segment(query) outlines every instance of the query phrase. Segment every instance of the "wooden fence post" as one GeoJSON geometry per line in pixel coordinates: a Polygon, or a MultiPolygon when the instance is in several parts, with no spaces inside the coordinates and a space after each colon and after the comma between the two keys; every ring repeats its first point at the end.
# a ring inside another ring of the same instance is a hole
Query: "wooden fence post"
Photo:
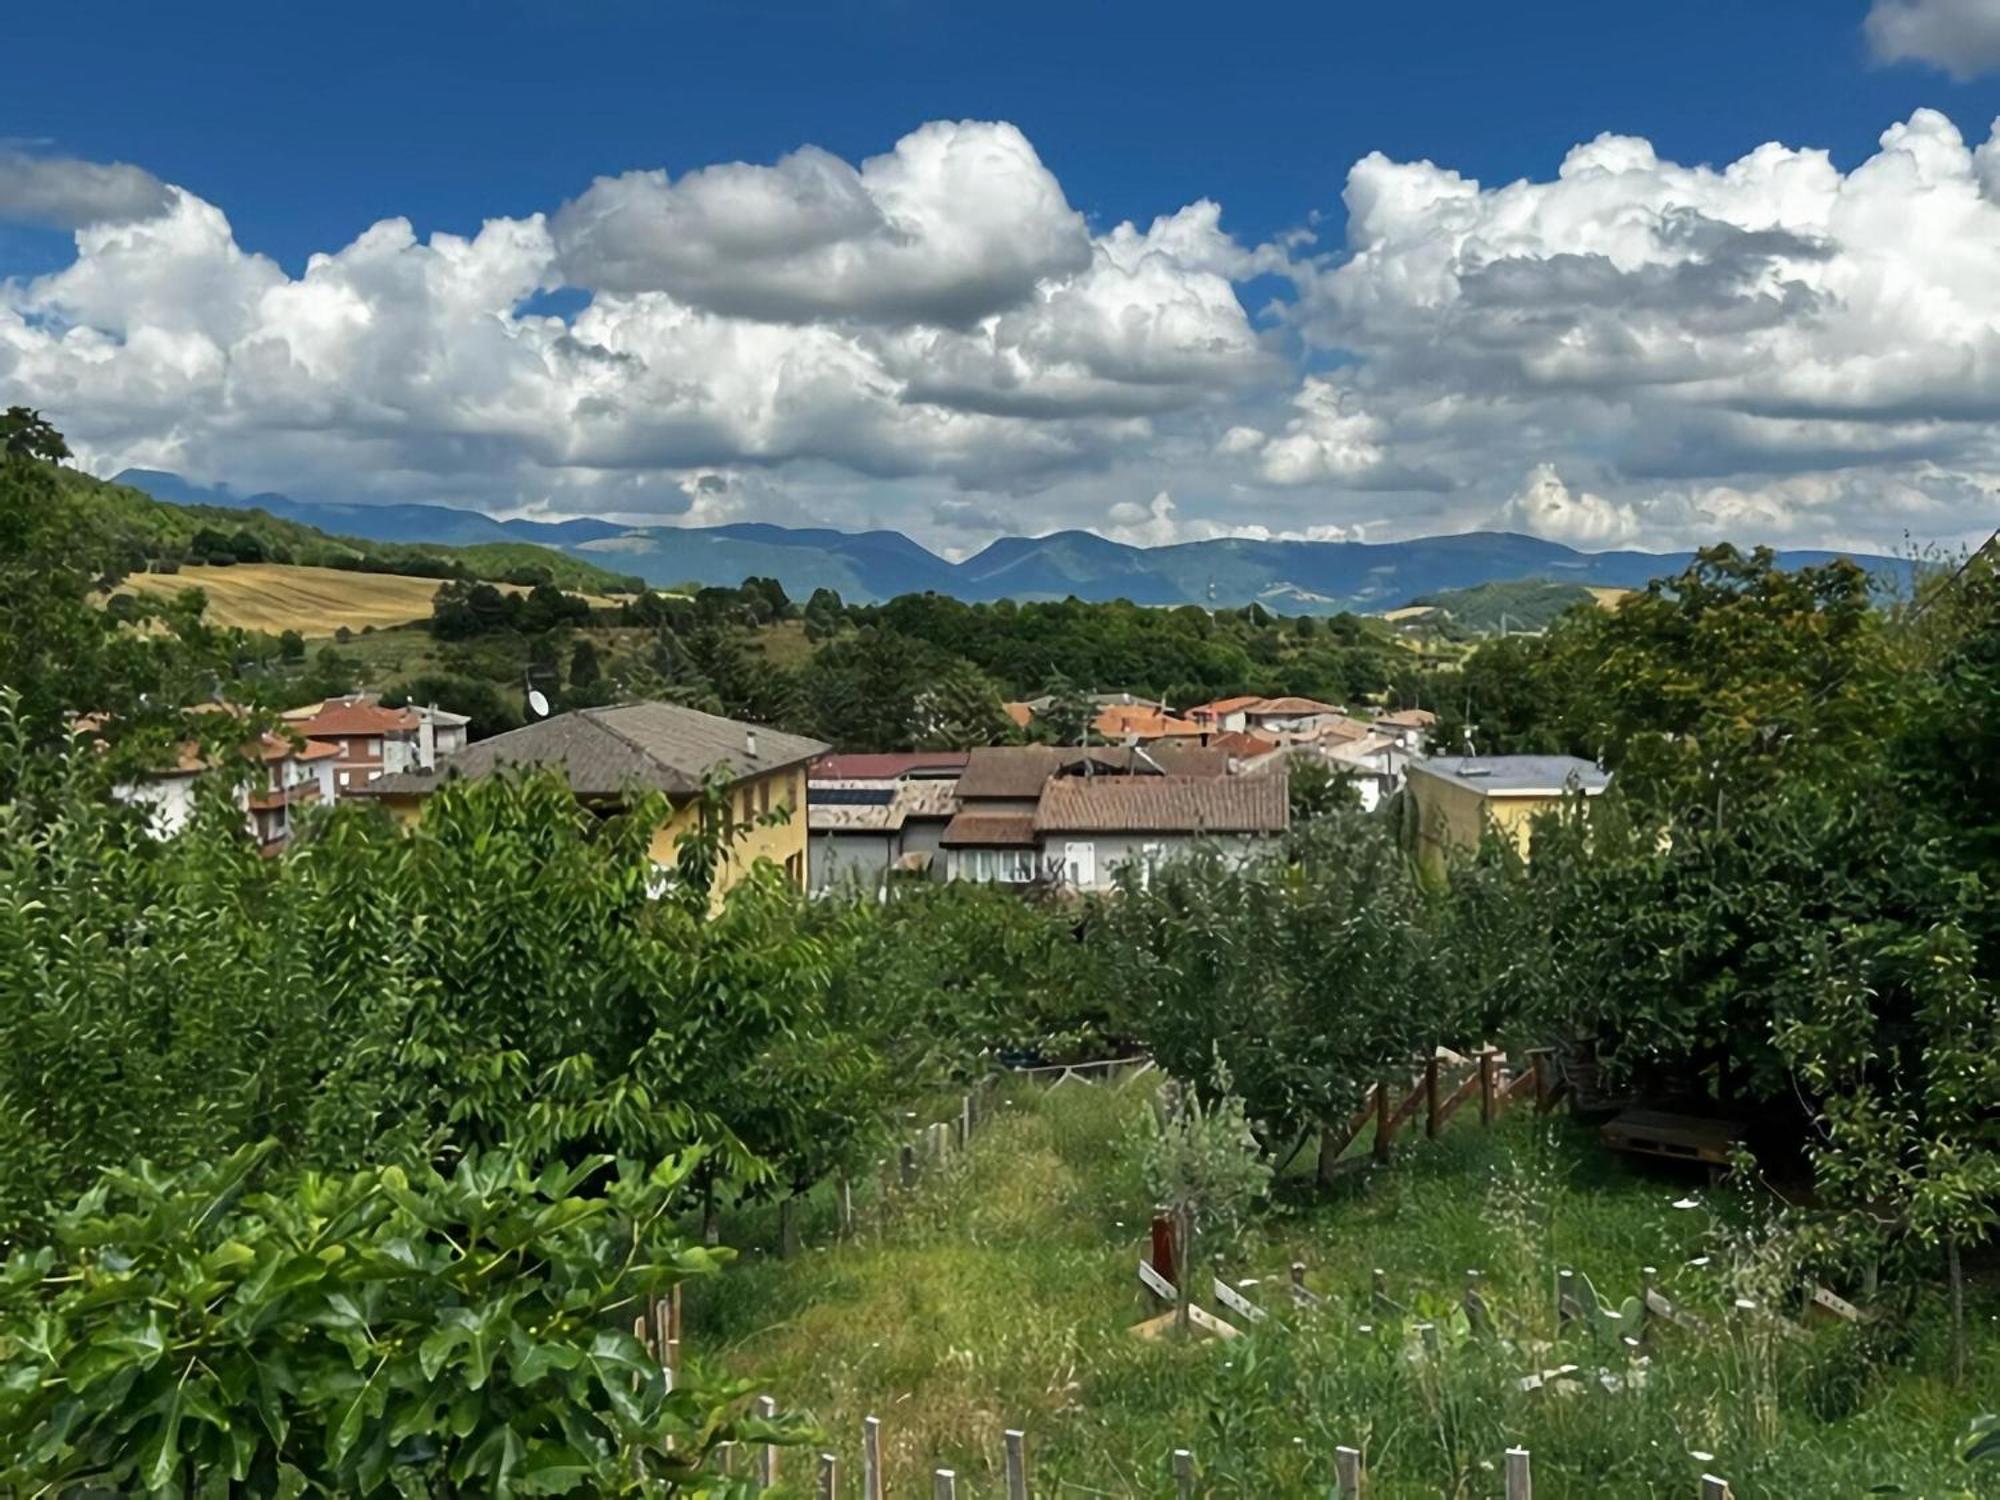
{"type": "Polygon", "coordinates": [[[1519,1447],[1506,1450],[1505,1486],[1506,1500],[1532,1500],[1532,1486],[1529,1450],[1519,1447]]]}
{"type": "Polygon", "coordinates": [[[1378,1082],[1376,1089],[1376,1135],[1373,1151],[1377,1162],[1387,1163],[1390,1159],[1392,1140],[1392,1110],[1391,1091],[1386,1082],[1378,1082]]]}
{"type": "Polygon", "coordinates": [[[1529,1057],[1534,1083],[1535,1110],[1538,1115],[1547,1113],[1551,1105],[1549,1093],[1548,1052],[1546,1048],[1530,1049],[1529,1057]]]}
{"type": "Polygon", "coordinates": [[[818,1500],[838,1500],[839,1483],[838,1478],[838,1458],[834,1453],[824,1452],[819,1455],[818,1500]]]}
{"type": "Polygon", "coordinates": [[[962,1096],[960,1119],[960,1142],[961,1148],[969,1146],[974,1126],[974,1103],[972,1094],[968,1093],[962,1096]]]}
{"type": "Polygon", "coordinates": [[[863,1500],[882,1500],[884,1495],[880,1436],[880,1419],[871,1415],[864,1418],[863,1449],[863,1500]]]}
{"type": "Polygon", "coordinates": [[[934,1500],[956,1500],[957,1493],[955,1471],[941,1468],[934,1471],[934,1500]]]}
{"type": "Polygon", "coordinates": [[[1337,1446],[1335,1452],[1336,1487],[1339,1500],[1362,1500],[1364,1476],[1361,1451],[1349,1446],[1337,1446]]]}
{"type": "Polygon", "coordinates": [[[1191,1450],[1183,1448],[1173,1450],[1172,1456],[1174,1473],[1179,1500],[1191,1500],[1194,1495],[1194,1462],[1191,1450]]]}
{"type": "Polygon", "coordinates": [[[1493,1122],[1495,1111],[1495,1096],[1494,1051],[1490,1046],[1482,1048],[1479,1058],[1479,1084],[1481,1100],[1481,1126],[1490,1126],[1493,1122]]]}
{"type": "MultiPolygon", "coordinates": [[[[1158,1210],[1153,1215],[1150,1233],[1150,1260],[1154,1271],[1177,1288],[1181,1287],[1175,1244],[1176,1235],[1173,1215],[1165,1210],[1158,1210]]],[[[1153,1306],[1158,1307],[1160,1299],[1156,1296],[1152,1298],[1153,1306]]]]}
{"type": "Polygon", "coordinates": [[[1008,1500],[1028,1500],[1028,1489],[1025,1453],[1025,1433],[1018,1429],[1009,1429],[1004,1432],[1005,1450],[1005,1469],[1008,1500]]]}
{"type": "MultiPolygon", "coordinates": [[[[768,1489],[776,1484],[778,1473],[778,1455],[776,1446],[767,1442],[762,1447],[758,1457],[756,1475],[759,1488],[768,1489]]],[[[757,1416],[768,1421],[775,1417],[777,1409],[775,1399],[767,1395],[759,1397],[755,1405],[757,1416]]]]}
{"type": "Polygon", "coordinates": [[[1641,1268],[1642,1294],[1640,1301],[1640,1313],[1639,1334],[1642,1344],[1648,1340],[1655,1315],[1652,1309],[1652,1304],[1657,1293],[1657,1268],[1645,1265],[1641,1268]]]}
{"type": "Polygon", "coordinates": [[[781,1261],[795,1259],[801,1250],[797,1221],[797,1206],[795,1196],[788,1196],[780,1202],[779,1225],[779,1253],[781,1261]]]}
{"type": "Polygon", "coordinates": [[[844,1173],[839,1177],[837,1188],[838,1220],[840,1232],[844,1236],[851,1234],[854,1224],[854,1214],[852,1192],[852,1184],[844,1173]]]}
{"type": "Polygon", "coordinates": [[[1434,1050],[1425,1063],[1423,1082],[1426,1114],[1425,1138],[1435,1140],[1441,1127],[1439,1085],[1440,1062],[1434,1050]]]}
{"type": "Polygon", "coordinates": [[[1557,1310],[1559,1331],[1566,1329],[1580,1316],[1580,1306],[1576,1300],[1574,1292],[1575,1277],[1573,1270],[1563,1269],[1558,1271],[1557,1284],[1557,1310]]]}
{"type": "Polygon", "coordinates": [[[1433,1322],[1425,1322],[1417,1325],[1422,1345],[1427,1356],[1434,1362],[1441,1356],[1441,1341],[1437,1325],[1433,1322]]]}
{"type": "Polygon", "coordinates": [[[1375,1268],[1371,1273],[1371,1306],[1376,1313],[1383,1314],[1393,1311],[1394,1305],[1387,1291],[1386,1273],[1380,1268],[1375,1268]]]}
{"type": "Polygon", "coordinates": [[[1732,1500],[1731,1487],[1725,1479],[1713,1475],[1705,1474],[1700,1479],[1700,1490],[1701,1500],[1732,1500]]]}
{"type": "Polygon", "coordinates": [[[912,1188],[915,1184],[917,1176],[917,1164],[916,1149],[913,1143],[904,1143],[900,1150],[900,1172],[901,1184],[904,1189],[912,1188]]]}
{"type": "Polygon", "coordinates": [[[1176,1304],[1176,1330],[1183,1339],[1189,1335],[1195,1294],[1195,1276],[1193,1253],[1193,1215],[1191,1207],[1184,1204],[1175,1214],[1177,1264],[1182,1273],[1175,1283],[1178,1293],[1176,1304]]]}

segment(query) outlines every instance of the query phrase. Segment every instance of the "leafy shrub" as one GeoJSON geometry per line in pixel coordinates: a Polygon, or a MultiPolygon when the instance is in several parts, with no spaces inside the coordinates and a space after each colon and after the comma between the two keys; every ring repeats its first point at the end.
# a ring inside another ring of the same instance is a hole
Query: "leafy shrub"
{"type": "Polygon", "coordinates": [[[625,1328],[647,1299],[717,1267],[720,1254],[676,1241],[668,1211],[691,1162],[673,1158],[648,1173],[602,1156],[534,1173],[513,1154],[463,1158],[449,1173],[384,1166],[338,1177],[310,1174],[263,1192],[251,1188],[272,1147],[265,1143],[173,1177],[144,1166],[111,1173],[57,1223],[55,1246],[14,1254],[0,1282],[0,1484],[13,1494],[175,1493],[276,1495],[666,1493],[702,1468],[718,1440],[790,1433],[732,1417],[748,1388],[683,1374],[674,1389],[625,1328]]]}

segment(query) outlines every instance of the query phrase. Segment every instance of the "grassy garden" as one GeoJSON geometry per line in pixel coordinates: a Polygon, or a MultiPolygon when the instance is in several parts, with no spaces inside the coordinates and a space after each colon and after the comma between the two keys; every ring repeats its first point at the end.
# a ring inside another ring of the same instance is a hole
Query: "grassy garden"
{"type": "MultiPolygon", "coordinates": [[[[1241,1233],[1202,1241],[1272,1320],[1235,1341],[1141,1341],[1128,1330],[1151,1313],[1135,1278],[1151,1207],[1133,1143],[1151,1096],[1145,1077],[1126,1086],[1014,1087],[972,1146],[910,1191],[860,1195],[855,1234],[838,1240],[830,1194],[816,1199],[799,1258],[749,1252],[731,1274],[689,1291],[689,1351],[756,1379],[788,1409],[810,1413],[853,1477],[864,1415],[880,1416],[889,1494],[927,1494],[934,1467],[954,1468],[962,1496],[1000,1495],[1004,1429],[1026,1429],[1035,1495],[1172,1495],[1171,1450],[1193,1449],[1205,1495],[1329,1495],[1337,1444],[1361,1448],[1374,1497],[1499,1496],[1506,1448],[1529,1448],[1539,1496],[1695,1496],[1703,1471],[1726,1475],[1738,1497],[2000,1494],[2000,1465],[1969,1466],[1958,1454],[1969,1423],[2000,1386],[2000,1295],[1976,1292],[1973,1378],[1961,1388],[1946,1379],[1942,1302],[1919,1304],[1890,1349],[1869,1347],[1886,1336],[1813,1318],[1795,1338],[1761,1308],[1801,1315],[1782,1236],[1750,1236],[1751,1212],[1726,1188],[1603,1153],[1586,1126],[1517,1109],[1488,1132],[1464,1115],[1435,1143],[1409,1145],[1390,1169],[1345,1176],[1329,1191],[1281,1181],[1273,1204],[1241,1233]],[[1615,1334],[1557,1336],[1553,1286],[1557,1267],[1581,1270],[1609,1304],[1638,1293],[1643,1265],[1658,1266],[1662,1291],[1709,1322],[1707,1336],[1657,1327],[1638,1379],[1615,1334]],[[1467,1268],[1480,1269],[1498,1335],[1474,1338],[1458,1305],[1467,1268]],[[1321,1312],[1295,1314],[1283,1293],[1292,1261],[1328,1301],[1321,1312]],[[1521,1392],[1523,1374],[1576,1363],[1573,1383],[1521,1392]],[[1372,1310],[1369,1273],[1379,1266],[1404,1314],[1372,1310]],[[1439,1325],[1439,1356],[1425,1357],[1417,1324],[1439,1325]],[[1756,1300],[1760,1312],[1725,1315],[1737,1297],[1756,1300]]],[[[724,1237],[775,1245],[775,1214],[727,1222],[724,1237]]],[[[807,1454],[781,1460],[795,1479],[812,1468],[807,1454]]]]}

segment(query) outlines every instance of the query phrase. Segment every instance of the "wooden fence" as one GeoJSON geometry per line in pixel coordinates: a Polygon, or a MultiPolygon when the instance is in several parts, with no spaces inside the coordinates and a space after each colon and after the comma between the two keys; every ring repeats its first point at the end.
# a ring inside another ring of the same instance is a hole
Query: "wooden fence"
{"type": "MultiPolygon", "coordinates": [[[[1531,1049],[1525,1069],[1512,1070],[1501,1050],[1487,1046],[1468,1058],[1434,1054],[1416,1064],[1400,1081],[1385,1078],[1370,1087],[1342,1132],[1330,1132],[1322,1144],[1322,1170],[1341,1159],[1371,1122],[1375,1125],[1371,1156],[1378,1164],[1390,1160],[1397,1133],[1421,1115],[1425,1139],[1435,1139],[1455,1114],[1476,1097],[1482,1126],[1491,1126],[1505,1108],[1522,1099],[1533,1099],[1537,1113],[1548,1113],[1563,1096],[1567,1088],[1557,1074],[1551,1049],[1531,1049]],[[1464,1069],[1454,1078],[1448,1070],[1464,1069]]],[[[1343,1170],[1359,1165],[1359,1159],[1343,1164],[1343,1170]]]]}

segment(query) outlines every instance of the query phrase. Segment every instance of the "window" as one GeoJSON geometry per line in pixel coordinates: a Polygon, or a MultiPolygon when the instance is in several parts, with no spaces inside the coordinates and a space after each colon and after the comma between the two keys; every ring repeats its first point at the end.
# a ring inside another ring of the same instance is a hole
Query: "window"
{"type": "Polygon", "coordinates": [[[338,752],[343,756],[348,755],[350,750],[349,740],[345,738],[341,738],[338,742],[338,752]]]}
{"type": "Polygon", "coordinates": [[[753,794],[751,786],[747,783],[741,787],[738,800],[739,806],[738,821],[746,823],[752,820],[753,814],[753,794]]]}
{"type": "Polygon", "coordinates": [[[771,809],[771,778],[763,777],[757,783],[757,802],[759,815],[768,815],[771,809]]]}
{"type": "Polygon", "coordinates": [[[785,857],[784,866],[787,877],[794,886],[803,889],[805,884],[804,873],[804,856],[796,852],[785,857]]]}
{"type": "Polygon", "coordinates": [[[982,883],[992,882],[994,876],[993,861],[995,856],[991,850],[981,849],[976,852],[975,863],[975,879],[982,883]]]}

